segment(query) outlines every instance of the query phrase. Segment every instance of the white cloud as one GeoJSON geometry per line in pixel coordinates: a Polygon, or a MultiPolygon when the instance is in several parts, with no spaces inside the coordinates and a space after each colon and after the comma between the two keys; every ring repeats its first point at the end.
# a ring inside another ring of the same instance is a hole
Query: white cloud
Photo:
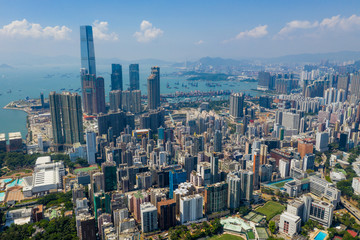
{"type": "Polygon", "coordinates": [[[235,39],[252,38],[260,38],[266,36],[268,33],[267,29],[268,25],[260,25],[260,26],[253,28],[253,29],[242,32],[239,33],[235,38],[235,39]]]}
{"type": "Polygon", "coordinates": [[[52,38],[58,40],[69,39],[69,34],[72,30],[65,26],[56,26],[52,27],[48,26],[43,28],[40,24],[36,23],[31,23],[24,19],[22,20],[15,20],[11,22],[11,23],[0,28],[0,35],[11,37],[19,37],[42,38],[52,38]]]}
{"type": "Polygon", "coordinates": [[[321,21],[320,26],[324,28],[331,29],[340,29],[345,31],[349,31],[357,29],[359,29],[360,25],[360,16],[358,16],[354,14],[354,15],[351,16],[347,18],[344,18],[339,15],[331,17],[332,18],[326,18],[321,21]]]}
{"type": "Polygon", "coordinates": [[[285,27],[284,27],[280,30],[278,34],[281,35],[285,35],[295,30],[300,29],[307,29],[314,28],[320,25],[319,24],[316,20],[314,23],[312,23],[309,21],[305,21],[293,20],[295,21],[288,22],[285,27]]]}
{"type": "Polygon", "coordinates": [[[108,22],[104,21],[95,20],[92,25],[93,25],[93,30],[94,38],[96,39],[103,40],[107,40],[114,41],[118,40],[118,35],[114,32],[108,33],[108,22]]]}
{"type": "Polygon", "coordinates": [[[194,43],[197,45],[200,45],[204,43],[204,41],[202,40],[200,40],[194,43]]]}
{"type": "Polygon", "coordinates": [[[154,27],[153,26],[149,21],[143,20],[141,24],[140,25],[140,31],[134,33],[134,37],[136,38],[138,42],[148,42],[162,36],[163,32],[161,29],[154,27]]]}

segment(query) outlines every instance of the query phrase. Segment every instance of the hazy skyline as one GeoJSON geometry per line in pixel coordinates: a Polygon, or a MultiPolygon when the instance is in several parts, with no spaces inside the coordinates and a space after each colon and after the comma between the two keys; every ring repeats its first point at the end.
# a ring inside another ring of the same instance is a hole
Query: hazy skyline
{"type": "Polygon", "coordinates": [[[0,53],[2,62],[6,56],[24,53],[43,56],[51,56],[66,55],[76,57],[80,56],[80,47],[79,33],[80,25],[92,25],[94,30],[95,53],[97,58],[116,58],[127,60],[150,58],[179,61],[195,59],[206,56],[231,58],[272,57],[303,53],[319,53],[341,51],[360,51],[360,20],[360,1],[346,1],[346,5],[340,1],[183,1],[179,2],[167,1],[75,1],[0,1],[0,53]]]}

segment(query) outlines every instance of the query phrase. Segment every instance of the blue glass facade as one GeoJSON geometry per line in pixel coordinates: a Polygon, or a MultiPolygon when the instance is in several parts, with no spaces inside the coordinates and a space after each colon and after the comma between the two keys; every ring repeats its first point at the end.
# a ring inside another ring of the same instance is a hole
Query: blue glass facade
{"type": "Polygon", "coordinates": [[[81,58],[81,68],[86,70],[85,74],[92,74],[96,75],[95,56],[94,48],[93,35],[92,26],[81,26],[80,28],[81,58]]]}
{"type": "Polygon", "coordinates": [[[187,178],[187,172],[182,169],[180,170],[171,170],[169,173],[169,195],[170,199],[173,199],[173,191],[178,188],[178,185],[183,182],[186,182],[187,178]]]}

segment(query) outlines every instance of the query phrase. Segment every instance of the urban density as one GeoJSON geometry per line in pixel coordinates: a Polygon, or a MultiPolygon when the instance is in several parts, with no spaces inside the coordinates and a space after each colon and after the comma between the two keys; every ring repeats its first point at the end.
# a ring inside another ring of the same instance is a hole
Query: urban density
{"type": "MultiPolygon", "coordinates": [[[[80,87],[74,90],[64,85],[60,91],[54,88],[47,95],[39,86],[38,98],[17,99],[4,106],[5,111],[26,111],[26,136],[20,131],[0,133],[0,239],[65,239],[98,240],[182,239],[237,240],[293,239],[302,240],[351,240],[360,238],[360,57],[345,61],[324,59],[311,63],[304,61],[275,63],[239,61],[208,57],[197,61],[174,65],[174,72],[164,71],[165,66],[153,64],[149,67],[135,61],[128,64],[115,61],[107,65],[110,75],[97,70],[95,26],[82,24],[79,28],[80,75],[75,79],[80,87]],[[141,71],[147,71],[147,79],[141,80],[141,71]],[[182,81],[163,80],[182,77],[182,81]],[[242,89],[241,85],[250,85],[255,87],[242,89]]],[[[312,28],[325,23],[308,23],[303,28],[312,28]]],[[[141,29],[155,30],[148,21],[141,29]]]]}

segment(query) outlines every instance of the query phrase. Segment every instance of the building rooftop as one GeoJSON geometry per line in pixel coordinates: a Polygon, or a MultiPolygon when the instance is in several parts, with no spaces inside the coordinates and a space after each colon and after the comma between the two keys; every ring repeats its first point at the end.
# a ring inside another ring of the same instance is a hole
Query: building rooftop
{"type": "Polygon", "coordinates": [[[9,136],[9,140],[22,138],[21,133],[22,132],[13,132],[8,134],[9,136]]]}
{"type": "Polygon", "coordinates": [[[38,157],[36,161],[36,164],[34,165],[39,165],[46,164],[51,162],[51,157],[49,156],[46,156],[42,157],[38,157]]]}
{"type": "Polygon", "coordinates": [[[0,141],[5,141],[6,140],[5,133],[0,133],[0,141]]]}

